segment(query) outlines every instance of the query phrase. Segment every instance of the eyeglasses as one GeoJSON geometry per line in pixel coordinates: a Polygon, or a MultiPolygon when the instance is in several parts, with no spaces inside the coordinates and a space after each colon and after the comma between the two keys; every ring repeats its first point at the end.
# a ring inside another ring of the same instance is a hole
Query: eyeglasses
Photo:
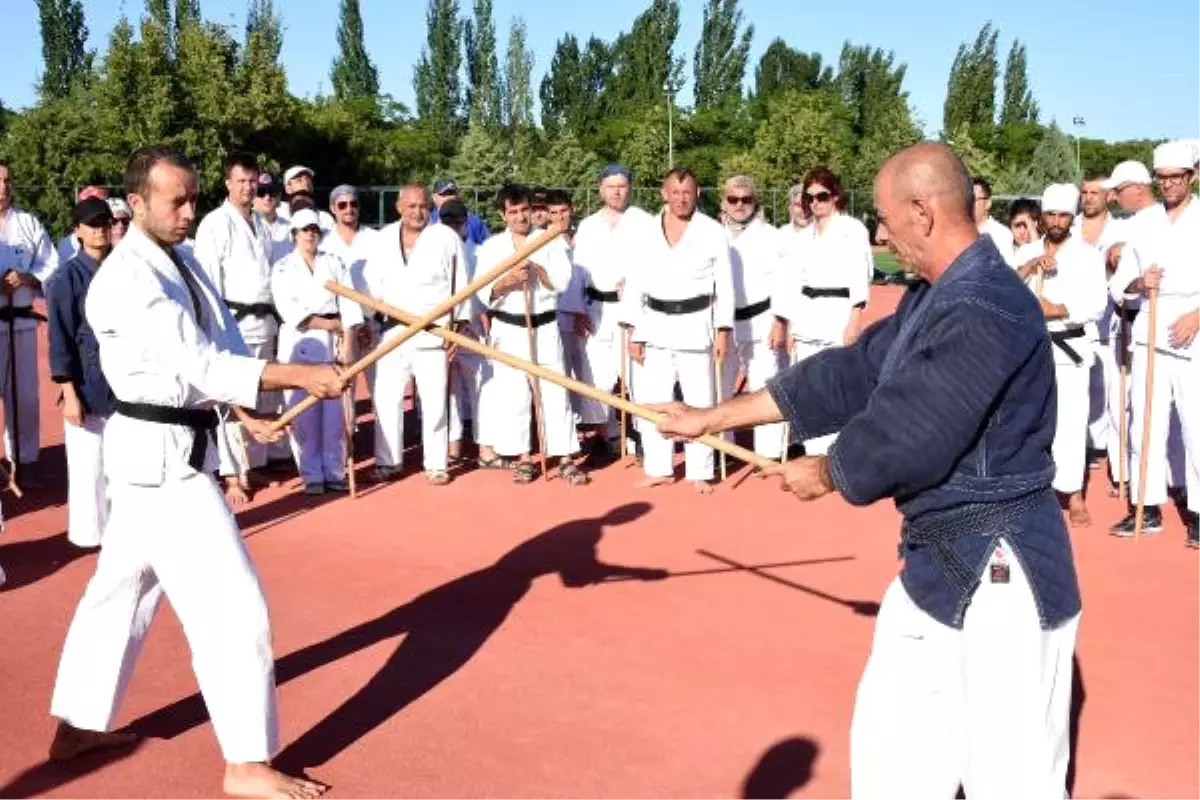
{"type": "Polygon", "coordinates": [[[348,201],[338,201],[335,205],[335,210],[344,210],[350,208],[358,209],[359,205],[358,201],[354,200],[350,200],[348,201]]]}
{"type": "Polygon", "coordinates": [[[833,196],[831,192],[827,191],[822,191],[814,193],[806,193],[805,196],[810,202],[816,202],[825,203],[830,201],[833,196]]]}
{"type": "Polygon", "coordinates": [[[1183,183],[1188,181],[1191,176],[1190,172],[1185,171],[1181,172],[1168,174],[1156,173],[1155,178],[1156,182],[1161,185],[1183,183]]]}
{"type": "Polygon", "coordinates": [[[755,202],[755,198],[752,196],[739,196],[727,195],[725,198],[726,203],[730,205],[751,205],[755,202]]]}
{"type": "Polygon", "coordinates": [[[113,227],[119,226],[124,227],[128,227],[130,224],[130,220],[127,218],[114,218],[111,223],[113,227]]]}

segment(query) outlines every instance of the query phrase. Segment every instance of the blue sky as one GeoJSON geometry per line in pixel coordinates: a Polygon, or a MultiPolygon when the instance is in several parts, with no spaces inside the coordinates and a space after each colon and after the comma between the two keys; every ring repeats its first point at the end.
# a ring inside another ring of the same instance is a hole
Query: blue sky
{"type": "MultiPolygon", "coordinates": [[[[1000,29],[1001,65],[1014,36],[1027,44],[1032,87],[1044,120],[1055,118],[1063,127],[1087,136],[1111,139],[1173,137],[1197,138],[1200,125],[1200,5],[1194,0],[1064,0],[1040,6],[1010,1],[989,3],[937,0],[741,0],[745,18],[755,25],[750,67],[774,37],[780,36],[797,49],[818,52],[834,63],[845,39],[893,50],[908,66],[906,88],[928,135],[939,132],[947,75],[957,46],[989,19],[1000,29]],[[1076,115],[1087,121],[1081,132],[1070,126],[1076,115]]],[[[495,0],[495,17],[502,49],[512,16],[524,15],[535,57],[534,81],[539,83],[560,35],[571,31],[584,40],[591,33],[611,41],[648,4],[648,0],[529,3],[516,0],[495,0]]],[[[379,70],[383,90],[412,106],[412,70],[425,37],[425,0],[361,0],[368,48],[379,70]]],[[[285,25],[284,61],[292,92],[303,96],[329,89],[329,68],[335,53],[338,0],[277,0],[285,25]]],[[[2,0],[5,10],[6,77],[0,97],[10,109],[31,105],[41,60],[35,0],[2,0]]],[[[140,14],[143,0],[84,0],[91,47],[103,52],[112,26],[123,11],[140,14]]],[[[691,73],[691,52],[700,34],[702,0],[681,0],[682,28],[678,44],[691,73]]],[[[205,18],[242,27],[246,0],[200,0],[205,18]]],[[[691,104],[690,82],[680,97],[682,104],[691,104]]],[[[458,0],[468,10],[472,0],[458,0]]]]}

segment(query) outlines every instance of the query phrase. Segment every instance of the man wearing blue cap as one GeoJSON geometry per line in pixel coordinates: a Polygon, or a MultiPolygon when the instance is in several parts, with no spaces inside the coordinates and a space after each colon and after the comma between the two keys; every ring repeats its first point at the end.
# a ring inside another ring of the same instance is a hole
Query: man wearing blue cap
{"type": "MultiPolygon", "coordinates": [[[[573,257],[578,272],[578,284],[583,293],[582,304],[588,314],[588,323],[579,364],[579,379],[608,392],[616,385],[621,374],[621,360],[627,358],[624,329],[620,326],[617,313],[628,271],[639,262],[639,243],[653,222],[653,218],[640,208],[631,205],[631,172],[620,164],[610,164],[600,172],[599,191],[604,207],[580,221],[575,237],[573,257]]],[[[609,451],[617,450],[611,443],[619,434],[616,416],[609,407],[587,398],[581,398],[580,425],[598,428],[598,442],[608,442],[609,451]]]]}
{"type": "MultiPolygon", "coordinates": [[[[430,224],[434,224],[440,221],[439,214],[441,208],[444,203],[453,199],[461,200],[457,183],[452,179],[443,177],[437,180],[434,185],[432,197],[435,207],[430,216],[430,224]]],[[[476,245],[482,244],[491,234],[489,228],[482,218],[470,211],[467,220],[467,240],[476,245]]]]}

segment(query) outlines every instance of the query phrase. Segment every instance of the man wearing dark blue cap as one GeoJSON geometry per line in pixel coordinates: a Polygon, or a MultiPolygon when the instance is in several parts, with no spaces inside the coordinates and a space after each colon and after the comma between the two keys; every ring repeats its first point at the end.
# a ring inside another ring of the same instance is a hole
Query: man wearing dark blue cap
{"type": "MultiPolygon", "coordinates": [[[[454,199],[461,200],[457,183],[452,179],[443,177],[435,181],[432,196],[435,207],[430,216],[430,225],[440,221],[439,213],[442,206],[445,202],[454,199]]],[[[476,245],[482,244],[491,234],[487,225],[482,218],[470,211],[467,220],[467,240],[476,245]]]]}

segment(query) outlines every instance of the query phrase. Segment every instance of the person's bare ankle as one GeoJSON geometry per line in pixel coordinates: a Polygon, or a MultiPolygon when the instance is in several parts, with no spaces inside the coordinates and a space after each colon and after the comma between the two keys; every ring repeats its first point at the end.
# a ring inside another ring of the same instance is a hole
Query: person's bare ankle
{"type": "Polygon", "coordinates": [[[329,786],[320,782],[301,777],[289,776],[275,769],[266,762],[251,762],[247,763],[227,763],[223,783],[223,789],[226,794],[234,797],[257,798],[318,798],[328,790],[329,786]]]}

